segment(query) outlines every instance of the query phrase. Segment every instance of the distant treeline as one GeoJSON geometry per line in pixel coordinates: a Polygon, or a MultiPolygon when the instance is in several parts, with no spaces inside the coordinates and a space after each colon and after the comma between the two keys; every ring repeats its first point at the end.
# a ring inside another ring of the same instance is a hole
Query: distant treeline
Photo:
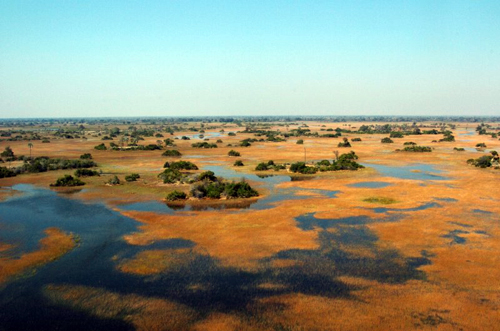
{"type": "Polygon", "coordinates": [[[0,119],[0,126],[9,127],[20,126],[24,127],[42,125],[48,126],[57,125],[76,125],[85,124],[90,125],[113,124],[137,124],[152,125],[167,124],[189,122],[203,122],[207,123],[214,122],[230,123],[253,122],[292,122],[309,121],[332,122],[435,122],[472,122],[476,123],[487,122],[500,122],[500,116],[335,116],[330,116],[221,116],[171,117],[114,117],[108,118],[104,117],[100,118],[54,118],[8,119],[0,119]]]}

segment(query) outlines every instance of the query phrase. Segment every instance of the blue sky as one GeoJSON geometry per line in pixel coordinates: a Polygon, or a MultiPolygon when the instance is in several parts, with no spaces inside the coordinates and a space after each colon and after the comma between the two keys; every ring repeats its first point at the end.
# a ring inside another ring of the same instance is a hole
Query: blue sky
{"type": "Polygon", "coordinates": [[[46,1],[0,0],[0,117],[127,116],[234,115],[500,115],[500,1],[155,1],[46,1]]]}

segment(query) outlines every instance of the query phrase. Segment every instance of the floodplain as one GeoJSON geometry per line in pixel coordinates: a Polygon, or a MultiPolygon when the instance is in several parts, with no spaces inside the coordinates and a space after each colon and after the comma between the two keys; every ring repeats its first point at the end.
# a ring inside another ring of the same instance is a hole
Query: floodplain
{"type": "Polygon", "coordinates": [[[492,153],[500,148],[498,123],[446,122],[291,121],[143,120],[142,119],[17,123],[0,126],[3,176],[0,181],[0,330],[331,330],[496,330],[500,324],[500,203],[498,154],[492,153]]]}

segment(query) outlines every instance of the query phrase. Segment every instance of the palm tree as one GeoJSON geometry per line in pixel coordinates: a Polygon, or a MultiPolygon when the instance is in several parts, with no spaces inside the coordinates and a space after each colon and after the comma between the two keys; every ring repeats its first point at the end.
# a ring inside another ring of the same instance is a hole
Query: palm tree
{"type": "Polygon", "coordinates": [[[30,141],[28,144],[28,146],[30,149],[30,160],[31,158],[31,152],[33,145],[30,141]]]}

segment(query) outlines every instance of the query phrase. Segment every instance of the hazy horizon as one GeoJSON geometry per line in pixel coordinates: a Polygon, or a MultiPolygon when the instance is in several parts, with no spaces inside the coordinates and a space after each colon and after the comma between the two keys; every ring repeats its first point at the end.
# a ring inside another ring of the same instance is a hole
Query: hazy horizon
{"type": "Polygon", "coordinates": [[[154,1],[125,3],[120,1],[50,2],[13,1],[0,3],[0,118],[239,116],[496,116],[500,108],[500,3],[493,1],[423,1],[408,3],[396,1],[310,2],[302,1],[290,2],[286,1],[241,3],[224,1],[203,2],[199,1],[168,2],[154,1]]]}

